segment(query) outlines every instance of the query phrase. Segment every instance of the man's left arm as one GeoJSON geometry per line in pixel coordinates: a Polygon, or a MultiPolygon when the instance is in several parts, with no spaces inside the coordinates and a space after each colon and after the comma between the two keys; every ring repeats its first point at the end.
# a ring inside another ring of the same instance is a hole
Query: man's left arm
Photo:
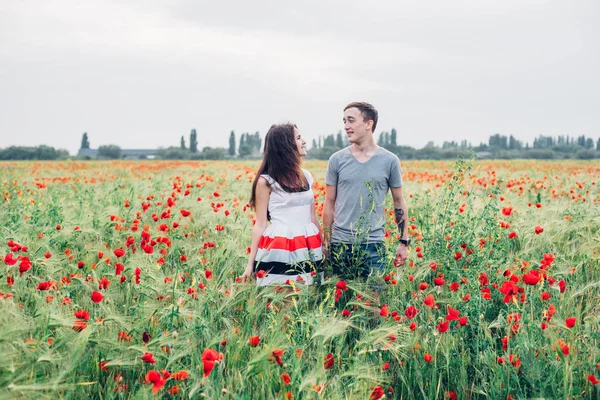
{"type": "Polygon", "coordinates": [[[409,244],[408,237],[408,207],[404,197],[402,187],[398,187],[394,188],[390,188],[392,195],[394,206],[395,219],[401,239],[396,252],[396,259],[395,261],[396,265],[403,265],[408,257],[408,248],[409,244]]]}

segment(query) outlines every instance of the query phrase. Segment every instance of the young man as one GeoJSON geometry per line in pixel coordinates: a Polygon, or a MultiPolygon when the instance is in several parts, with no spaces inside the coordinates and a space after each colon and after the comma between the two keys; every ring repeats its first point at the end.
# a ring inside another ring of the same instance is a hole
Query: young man
{"type": "Polygon", "coordinates": [[[325,233],[325,249],[328,253],[333,267],[333,273],[343,279],[366,278],[373,274],[381,274],[385,271],[384,244],[384,227],[385,223],[384,206],[386,193],[391,189],[394,206],[395,218],[401,238],[396,249],[395,265],[403,265],[407,257],[409,247],[407,204],[403,196],[400,162],[397,156],[376,144],[373,135],[378,119],[378,112],[370,103],[356,102],[345,106],[343,122],[350,146],[335,153],[329,159],[326,177],[326,197],[323,218],[325,233]]]}

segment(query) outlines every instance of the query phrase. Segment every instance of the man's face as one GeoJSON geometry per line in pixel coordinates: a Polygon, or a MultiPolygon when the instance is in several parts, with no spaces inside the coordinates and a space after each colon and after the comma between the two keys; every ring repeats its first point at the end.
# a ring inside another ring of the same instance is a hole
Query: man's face
{"type": "Polygon", "coordinates": [[[348,141],[351,143],[361,143],[368,135],[372,135],[372,127],[373,121],[369,120],[365,121],[359,109],[354,107],[351,107],[344,111],[344,116],[343,120],[344,124],[344,129],[348,137],[348,141]]]}

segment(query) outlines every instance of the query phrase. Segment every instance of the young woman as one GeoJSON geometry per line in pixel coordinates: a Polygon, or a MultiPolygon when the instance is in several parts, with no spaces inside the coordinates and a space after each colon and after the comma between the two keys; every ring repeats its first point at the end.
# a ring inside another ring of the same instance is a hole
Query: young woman
{"type": "Polygon", "coordinates": [[[265,137],[264,154],[263,160],[253,184],[250,202],[256,213],[256,221],[253,228],[251,249],[247,267],[241,279],[248,281],[254,272],[258,284],[262,286],[284,284],[289,281],[299,284],[312,284],[316,275],[316,267],[323,257],[321,245],[321,233],[316,214],[312,186],[314,181],[311,173],[301,167],[301,159],[306,155],[305,142],[300,135],[296,126],[291,124],[271,125],[265,137]]]}

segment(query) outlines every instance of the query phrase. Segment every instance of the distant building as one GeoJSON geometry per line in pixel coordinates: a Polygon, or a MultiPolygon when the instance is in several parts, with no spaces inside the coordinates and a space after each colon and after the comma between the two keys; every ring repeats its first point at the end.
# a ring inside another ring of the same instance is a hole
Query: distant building
{"type": "Polygon", "coordinates": [[[492,154],[491,152],[483,151],[479,152],[476,152],[475,154],[477,158],[491,158],[492,154]]]}
{"type": "MultiPolygon", "coordinates": [[[[158,149],[120,149],[121,159],[153,159],[157,155],[158,149]]],[[[98,149],[80,148],[78,152],[78,157],[87,157],[93,159],[98,159],[98,149]]]]}

